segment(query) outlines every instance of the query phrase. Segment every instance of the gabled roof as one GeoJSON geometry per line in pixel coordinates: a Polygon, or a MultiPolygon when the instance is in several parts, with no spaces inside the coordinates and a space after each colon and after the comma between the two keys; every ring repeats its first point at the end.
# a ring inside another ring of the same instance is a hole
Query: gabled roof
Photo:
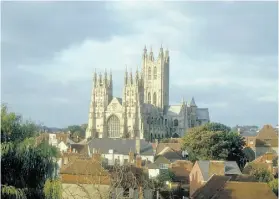
{"type": "Polygon", "coordinates": [[[121,105],[122,105],[122,98],[116,97],[115,97],[121,105]]]}
{"type": "Polygon", "coordinates": [[[154,163],[158,165],[161,164],[170,164],[171,162],[171,161],[163,156],[159,156],[155,159],[154,163]]]}
{"type": "Polygon", "coordinates": [[[191,197],[191,198],[196,199],[209,199],[213,198],[213,197],[216,193],[219,190],[223,188],[228,180],[230,180],[230,177],[228,176],[221,176],[213,175],[207,182],[205,185],[195,191],[191,197]]]}
{"type": "Polygon", "coordinates": [[[182,155],[179,154],[175,151],[169,147],[165,147],[161,152],[156,155],[159,156],[163,156],[169,160],[171,161],[176,160],[178,160],[182,158],[182,155]]]}
{"type": "Polygon", "coordinates": [[[169,106],[165,106],[164,109],[164,114],[170,116],[178,116],[180,113],[183,107],[183,105],[171,105],[169,106]]]}
{"type": "Polygon", "coordinates": [[[60,174],[65,174],[82,175],[108,175],[108,172],[102,167],[100,163],[91,159],[92,158],[80,159],[79,158],[74,161],[69,163],[68,165],[61,169],[60,174]]]}
{"type": "Polygon", "coordinates": [[[194,193],[191,198],[196,199],[229,199],[227,198],[234,199],[256,199],[260,198],[269,199],[275,199],[277,198],[270,188],[266,183],[254,182],[241,182],[231,181],[231,177],[227,176],[221,176],[213,175],[207,182],[207,183],[196,191],[194,193]]]}
{"type": "Polygon", "coordinates": [[[157,146],[156,150],[156,154],[158,154],[167,147],[171,148],[173,150],[179,153],[181,152],[181,145],[182,147],[181,143],[159,143],[157,146]]]}
{"type": "MultiPolygon", "coordinates": [[[[240,169],[235,161],[223,161],[224,163],[224,173],[225,175],[236,174],[240,175],[242,174],[240,170],[240,169]]],[[[210,177],[210,161],[208,160],[206,161],[196,161],[197,165],[198,164],[202,174],[204,181],[207,181],[210,177]]],[[[213,160],[212,162],[214,162],[213,160]]]]}
{"type": "Polygon", "coordinates": [[[272,192],[271,188],[269,187],[267,183],[253,182],[238,182],[228,181],[225,185],[223,189],[217,192],[214,198],[219,199],[225,199],[229,198],[234,199],[258,199],[262,198],[267,199],[277,199],[276,195],[272,192]]]}
{"type": "Polygon", "coordinates": [[[277,133],[276,132],[272,126],[270,125],[264,125],[262,129],[259,132],[257,136],[257,139],[278,139],[277,133]]]}
{"type": "MultiPolygon", "coordinates": [[[[130,151],[134,153],[136,153],[136,140],[134,139],[121,139],[103,138],[94,138],[88,142],[89,147],[91,154],[93,150],[93,148],[98,149],[100,149],[101,153],[104,154],[108,154],[111,149],[113,150],[115,154],[121,154],[128,155],[130,151]]],[[[152,144],[145,141],[146,140],[141,139],[140,142],[140,155],[144,155],[153,156],[154,154],[152,146],[152,144]]]]}

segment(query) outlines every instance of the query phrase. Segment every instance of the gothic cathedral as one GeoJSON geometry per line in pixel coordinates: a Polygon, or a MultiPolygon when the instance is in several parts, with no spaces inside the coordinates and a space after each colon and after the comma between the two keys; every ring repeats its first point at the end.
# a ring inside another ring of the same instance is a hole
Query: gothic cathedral
{"type": "Polygon", "coordinates": [[[142,64],[141,71],[137,70],[135,74],[125,72],[123,94],[122,98],[113,97],[113,84],[111,71],[109,75],[106,72],[97,76],[96,71],[93,76],[93,85],[90,104],[88,126],[86,132],[86,138],[92,137],[95,138],[135,138],[137,137],[151,141],[155,139],[170,137],[180,137],[184,135],[185,131],[189,128],[201,125],[205,123],[209,122],[209,113],[207,108],[198,108],[193,97],[189,104],[183,100],[181,104],[177,105],[169,105],[169,73],[170,59],[168,50],[164,51],[161,46],[157,60],[155,59],[152,50],[148,53],[145,46],[142,57],[142,64]]]}

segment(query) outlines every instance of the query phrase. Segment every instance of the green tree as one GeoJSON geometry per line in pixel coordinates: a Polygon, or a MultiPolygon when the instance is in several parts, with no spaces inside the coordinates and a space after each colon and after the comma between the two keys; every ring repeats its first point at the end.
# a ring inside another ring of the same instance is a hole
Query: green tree
{"type": "Polygon", "coordinates": [[[57,157],[58,153],[56,148],[50,146],[46,143],[36,144],[36,137],[34,137],[37,133],[36,125],[30,122],[23,122],[21,117],[13,113],[8,112],[7,106],[2,106],[1,109],[1,164],[2,171],[1,180],[1,196],[4,198],[44,198],[44,194],[43,190],[46,179],[53,179],[56,177],[57,165],[53,158],[57,157]]]}
{"type": "Polygon", "coordinates": [[[83,138],[85,137],[85,133],[87,126],[88,125],[72,125],[67,127],[67,131],[70,131],[70,135],[72,139],[76,142],[78,142],[83,138]]]}
{"type": "Polygon", "coordinates": [[[246,158],[247,158],[247,161],[248,159],[250,163],[251,161],[255,160],[255,152],[249,147],[245,147],[243,150],[244,153],[246,158]]]}
{"type": "Polygon", "coordinates": [[[273,179],[273,180],[268,183],[268,184],[272,190],[276,195],[277,197],[278,195],[278,179],[273,179]]]}
{"type": "Polygon", "coordinates": [[[187,150],[189,154],[189,158],[191,161],[200,160],[224,160],[237,161],[240,165],[246,157],[243,152],[243,148],[245,144],[244,139],[236,133],[230,132],[230,128],[222,124],[216,123],[209,123],[204,125],[197,127],[192,128],[187,131],[183,139],[183,148],[187,150]]]}
{"type": "Polygon", "coordinates": [[[249,169],[246,170],[248,170],[248,174],[252,176],[259,182],[265,182],[267,183],[273,180],[274,178],[272,173],[265,168],[259,167],[256,166],[256,164],[250,163],[248,165],[249,169]]]}

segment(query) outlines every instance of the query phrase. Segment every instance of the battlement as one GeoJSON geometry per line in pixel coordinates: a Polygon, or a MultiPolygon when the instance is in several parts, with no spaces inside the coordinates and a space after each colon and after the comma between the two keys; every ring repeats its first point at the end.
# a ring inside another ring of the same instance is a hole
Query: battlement
{"type": "Polygon", "coordinates": [[[98,76],[96,70],[95,71],[93,75],[94,88],[95,87],[112,87],[112,74],[111,70],[110,73],[109,77],[105,68],[105,72],[103,74],[101,73],[100,72],[98,76]]]}

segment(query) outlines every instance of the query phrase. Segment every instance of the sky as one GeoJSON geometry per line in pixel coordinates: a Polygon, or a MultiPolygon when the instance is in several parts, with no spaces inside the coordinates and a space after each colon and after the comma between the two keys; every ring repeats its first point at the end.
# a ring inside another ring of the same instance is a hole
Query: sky
{"type": "Polygon", "coordinates": [[[93,71],[104,72],[105,68],[113,70],[113,88],[114,96],[121,97],[124,80],[124,73],[126,66],[134,72],[141,63],[141,56],[145,44],[149,51],[151,46],[156,57],[161,45],[170,50],[170,104],[181,104],[183,97],[189,102],[193,96],[198,107],[209,108],[211,122],[219,122],[229,126],[240,125],[256,125],[261,126],[265,124],[277,125],[278,121],[278,45],[278,11],[277,2],[225,2],[135,2],[127,1],[125,2],[1,2],[1,103],[7,103],[10,110],[22,115],[26,119],[51,127],[65,127],[69,125],[87,123],[92,85],[93,71]]]}

